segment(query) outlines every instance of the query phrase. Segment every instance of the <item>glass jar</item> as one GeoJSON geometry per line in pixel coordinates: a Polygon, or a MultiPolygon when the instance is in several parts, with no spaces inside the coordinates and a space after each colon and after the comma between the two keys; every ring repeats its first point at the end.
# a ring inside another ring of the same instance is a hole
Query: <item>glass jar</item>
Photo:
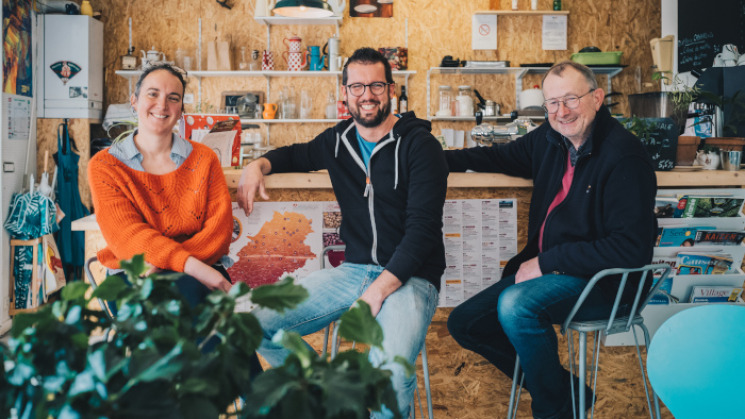
{"type": "Polygon", "coordinates": [[[458,87],[458,94],[456,98],[458,110],[458,116],[464,116],[468,117],[474,115],[474,106],[472,93],[471,86],[466,85],[462,85],[458,87]]]}
{"type": "Polygon", "coordinates": [[[439,109],[436,114],[436,116],[444,117],[452,115],[451,110],[451,102],[452,98],[451,91],[451,87],[448,85],[440,85],[439,88],[439,109]]]}

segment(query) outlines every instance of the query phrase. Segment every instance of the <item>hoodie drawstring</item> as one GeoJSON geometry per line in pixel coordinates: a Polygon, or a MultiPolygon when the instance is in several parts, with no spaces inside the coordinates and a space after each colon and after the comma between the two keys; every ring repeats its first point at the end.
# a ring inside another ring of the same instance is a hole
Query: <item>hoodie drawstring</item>
{"type": "MultiPolygon", "coordinates": [[[[399,135],[397,139],[395,151],[394,156],[395,167],[394,184],[394,190],[397,189],[399,177],[399,166],[398,162],[399,158],[399,150],[401,142],[401,136],[399,135]]],[[[393,136],[392,132],[391,131],[391,136],[393,136]]]]}
{"type": "Polygon", "coordinates": [[[340,135],[337,131],[336,136],[336,140],[334,157],[337,158],[338,158],[339,147],[340,141],[340,135]]]}

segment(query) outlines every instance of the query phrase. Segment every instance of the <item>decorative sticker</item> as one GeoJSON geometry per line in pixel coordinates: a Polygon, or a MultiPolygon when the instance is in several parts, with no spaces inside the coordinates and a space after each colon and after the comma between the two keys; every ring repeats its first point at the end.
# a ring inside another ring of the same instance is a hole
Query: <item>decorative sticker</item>
{"type": "Polygon", "coordinates": [[[65,61],[59,61],[49,66],[61,80],[65,84],[74,76],[81,71],[81,67],[73,62],[65,61]]]}

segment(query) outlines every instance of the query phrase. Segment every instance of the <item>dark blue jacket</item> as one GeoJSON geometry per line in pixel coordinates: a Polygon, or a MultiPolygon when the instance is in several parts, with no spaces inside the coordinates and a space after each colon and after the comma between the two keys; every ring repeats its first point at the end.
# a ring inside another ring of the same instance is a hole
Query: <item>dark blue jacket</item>
{"type": "Polygon", "coordinates": [[[342,213],[341,238],[346,244],[346,260],[352,263],[382,265],[404,283],[412,276],[424,277],[439,290],[441,277],[445,268],[445,260],[442,230],[443,207],[446,193],[448,172],[442,147],[430,132],[431,124],[427,121],[416,118],[413,112],[407,112],[396,122],[391,133],[377,143],[370,159],[368,173],[362,160],[356,136],[356,128],[350,118],[325,131],[308,143],[296,144],[271,151],[264,156],[271,162],[273,172],[303,172],[327,169],[342,213]]]}
{"type": "MultiPolygon", "coordinates": [[[[657,226],[653,211],[656,191],[656,176],[651,162],[640,141],[625,129],[603,107],[597,114],[591,136],[577,161],[572,185],[566,199],[553,210],[546,221],[543,239],[543,253],[538,251],[539,232],[548,210],[560,187],[567,163],[567,151],[561,136],[546,123],[516,141],[487,148],[478,148],[445,152],[450,171],[464,171],[468,169],[481,172],[497,172],[533,180],[533,190],[529,212],[527,244],[524,249],[507,263],[503,276],[515,274],[521,263],[537,256],[543,274],[555,272],[589,279],[600,270],[613,267],[620,268],[640,267],[651,262],[657,226]]],[[[613,286],[608,284],[609,292],[613,286]]]]}

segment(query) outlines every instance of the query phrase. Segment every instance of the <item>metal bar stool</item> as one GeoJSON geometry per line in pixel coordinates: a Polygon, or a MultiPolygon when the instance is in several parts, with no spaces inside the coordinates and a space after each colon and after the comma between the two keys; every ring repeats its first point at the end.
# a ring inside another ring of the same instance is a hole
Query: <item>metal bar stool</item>
{"type": "MultiPolygon", "coordinates": [[[[427,358],[426,345],[426,341],[420,353],[422,360],[423,374],[425,391],[427,406],[428,419],[433,419],[433,409],[430,382],[430,378],[427,358]]],[[[331,341],[331,348],[330,357],[333,359],[338,352],[340,341],[338,334],[337,322],[336,321],[328,325],[324,330],[324,334],[322,356],[325,357],[328,352],[328,344],[331,325],[333,324],[333,329],[331,341]]],[[[422,408],[421,397],[418,383],[415,392],[415,396],[412,400],[411,405],[411,417],[415,419],[415,408],[418,402],[420,417],[424,419],[424,412],[422,408]]],[[[321,265],[322,269],[326,269],[326,259],[329,253],[333,251],[345,251],[345,245],[332,245],[324,248],[321,257],[321,265]]],[[[353,349],[355,344],[353,341],[353,349]]]]}
{"type": "MultiPolygon", "coordinates": [[[[654,392],[648,385],[635,328],[637,326],[642,329],[646,347],[650,342],[649,332],[645,325],[641,312],[671,273],[671,267],[666,264],[655,264],[637,268],[627,269],[615,268],[603,270],[592,277],[580,295],[577,301],[561,327],[561,333],[567,335],[570,371],[571,397],[575,401],[574,372],[574,349],[572,331],[579,333],[579,389],[579,406],[585,406],[585,386],[587,371],[587,343],[588,333],[594,333],[595,343],[592,354],[593,358],[590,368],[593,372],[591,380],[593,391],[591,417],[593,417],[595,400],[594,394],[596,387],[601,333],[608,335],[632,331],[644,386],[647,403],[651,418],[660,418],[659,400],[654,392]],[[574,317],[595,285],[602,279],[616,278],[620,275],[621,279],[609,317],[590,321],[574,321],[574,317]],[[618,316],[622,296],[627,284],[628,277],[631,273],[641,275],[629,313],[618,316]],[[645,295],[643,292],[647,281],[653,281],[652,276],[657,272],[661,276],[645,295]],[[650,391],[654,402],[654,410],[650,398],[650,391]]],[[[511,419],[515,417],[525,374],[521,374],[519,356],[516,359],[507,417],[511,419]],[[518,389],[518,375],[520,380],[518,389]]],[[[586,410],[572,403],[574,418],[586,419],[586,410]]]]}

